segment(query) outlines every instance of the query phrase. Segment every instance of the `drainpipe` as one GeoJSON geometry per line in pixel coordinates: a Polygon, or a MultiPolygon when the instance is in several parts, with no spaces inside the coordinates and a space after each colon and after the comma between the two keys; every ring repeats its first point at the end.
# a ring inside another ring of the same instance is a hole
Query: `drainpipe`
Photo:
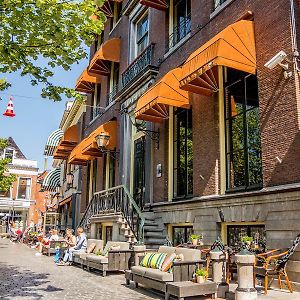
{"type": "Polygon", "coordinates": [[[300,71],[299,62],[299,55],[297,38],[296,19],[295,15],[295,11],[294,0],[290,0],[291,21],[292,31],[292,41],[293,53],[296,70],[299,76],[300,71]]]}

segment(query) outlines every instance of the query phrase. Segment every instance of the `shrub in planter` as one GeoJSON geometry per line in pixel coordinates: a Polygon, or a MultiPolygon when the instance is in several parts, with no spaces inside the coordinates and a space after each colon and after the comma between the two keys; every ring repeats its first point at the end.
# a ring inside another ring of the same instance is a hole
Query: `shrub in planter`
{"type": "Polygon", "coordinates": [[[197,269],[195,273],[196,274],[197,282],[198,283],[204,283],[206,281],[208,274],[206,270],[207,269],[203,269],[204,268],[200,269],[197,269]]]}

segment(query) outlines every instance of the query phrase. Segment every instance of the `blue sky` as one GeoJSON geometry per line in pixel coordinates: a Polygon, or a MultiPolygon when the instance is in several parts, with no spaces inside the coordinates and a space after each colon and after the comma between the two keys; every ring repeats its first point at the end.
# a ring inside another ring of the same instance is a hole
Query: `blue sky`
{"type": "MultiPolygon", "coordinates": [[[[60,102],[54,102],[48,99],[44,99],[40,97],[41,87],[35,86],[31,86],[29,77],[22,77],[16,73],[15,74],[3,75],[0,74],[0,78],[5,77],[13,86],[4,92],[0,91],[0,95],[2,99],[0,102],[0,137],[7,137],[12,136],[24,154],[28,159],[37,160],[41,172],[44,165],[43,149],[48,137],[51,132],[57,129],[64,109],[67,98],[60,102]],[[14,104],[15,117],[11,118],[3,116],[9,99],[10,94],[13,96],[14,104]]],[[[74,65],[71,71],[67,72],[59,70],[55,74],[52,82],[68,87],[74,88],[76,80],[88,63],[83,59],[78,65],[74,65]]],[[[48,162],[48,170],[51,166],[48,162]]]]}

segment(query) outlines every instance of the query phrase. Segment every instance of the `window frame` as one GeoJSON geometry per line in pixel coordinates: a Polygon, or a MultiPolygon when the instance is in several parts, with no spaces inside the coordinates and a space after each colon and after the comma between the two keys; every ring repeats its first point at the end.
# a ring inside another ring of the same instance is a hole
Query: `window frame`
{"type": "Polygon", "coordinates": [[[15,149],[11,148],[6,148],[4,149],[3,158],[6,159],[10,158],[11,157],[6,157],[6,155],[8,151],[12,151],[12,155],[11,160],[12,163],[15,157],[15,153],[16,153],[15,149]]]}
{"type": "Polygon", "coordinates": [[[18,177],[17,193],[16,197],[17,195],[16,199],[25,200],[30,200],[31,198],[32,181],[32,178],[28,177],[18,177]],[[19,197],[20,181],[22,180],[26,180],[26,191],[27,193],[27,188],[29,189],[28,193],[28,197],[27,199],[25,194],[25,198],[19,197]],[[29,180],[29,185],[27,184],[27,180],[29,180]]]}
{"type": "MultiPolygon", "coordinates": [[[[192,192],[190,195],[189,190],[188,181],[189,177],[188,170],[188,132],[187,134],[189,120],[190,121],[192,125],[192,109],[183,109],[178,108],[174,109],[173,120],[174,123],[173,128],[174,128],[173,133],[173,200],[189,199],[193,197],[193,192],[194,188],[193,183],[193,178],[192,180],[192,192]],[[178,179],[178,162],[177,164],[178,158],[178,149],[180,140],[177,134],[178,130],[178,122],[177,115],[181,113],[186,113],[185,128],[184,145],[185,143],[185,170],[184,170],[186,182],[185,191],[184,195],[178,195],[177,189],[178,179]],[[191,120],[188,119],[190,113],[191,120]]],[[[194,150],[193,152],[192,159],[192,163],[194,163],[194,150]]],[[[193,133],[192,135],[192,145],[193,143],[193,133]]],[[[193,166],[192,169],[193,172],[193,166]]],[[[192,176],[193,177],[193,173],[192,176]]]]}
{"type": "Polygon", "coordinates": [[[193,225],[175,225],[177,224],[171,225],[172,227],[172,245],[175,247],[181,244],[175,245],[175,230],[178,229],[184,229],[184,234],[185,238],[184,243],[188,243],[189,242],[188,229],[192,230],[191,231],[191,235],[193,232],[193,225]]]}
{"type": "MultiPolygon", "coordinates": [[[[257,95],[257,100],[258,106],[253,108],[247,109],[247,87],[246,80],[251,76],[256,76],[254,75],[241,72],[241,76],[236,80],[227,85],[224,80],[224,89],[225,93],[224,100],[224,106],[225,136],[225,152],[226,174],[226,193],[253,190],[262,188],[263,184],[262,157],[261,134],[259,138],[260,144],[261,180],[260,183],[249,185],[249,151],[248,136],[247,116],[248,112],[257,108],[259,109],[259,95],[257,95]],[[237,116],[242,116],[243,126],[243,149],[240,150],[243,151],[244,175],[244,180],[245,184],[243,186],[231,187],[231,169],[232,157],[234,152],[232,144],[232,120],[237,116]],[[232,114],[231,100],[229,100],[227,89],[240,82],[243,82],[243,94],[244,100],[242,104],[243,111],[234,116],[232,114]]],[[[227,76],[226,71],[225,69],[225,75],[225,79],[227,76]]],[[[260,134],[261,131],[259,127],[260,134]]]]}

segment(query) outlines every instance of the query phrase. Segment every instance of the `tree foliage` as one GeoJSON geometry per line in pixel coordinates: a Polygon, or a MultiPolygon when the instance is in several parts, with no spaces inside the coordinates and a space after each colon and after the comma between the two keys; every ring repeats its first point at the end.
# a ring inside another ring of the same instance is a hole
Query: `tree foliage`
{"type": "MultiPolygon", "coordinates": [[[[103,4],[106,0],[0,0],[0,73],[11,73],[19,71],[22,76],[29,75],[32,85],[43,84],[42,97],[47,97],[55,101],[60,101],[62,92],[69,97],[75,97],[79,95],[71,89],[55,85],[50,81],[54,74],[54,68],[60,67],[68,72],[74,63],[78,63],[82,59],[87,57],[86,46],[90,46],[95,39],[95,35],[99,35],[103,29],[105,17],[96,7],[103,4]]],[[[6,89],[11,84],[0,78],[0,90],[6,89]]]]}
{"type": "MultiPolygon", "coordinates": [[[[8,174],[8,170],[7,168],[8,164],[12,161],[10,159],[6,159],[0,158],[0,191],[4,191],[4,192],[8,191],[12,184],[16,179],[16,176],[12,174],[8,174]]],[[[7,144],[7,140],[2,138],[0,138],[0,154],[4,150],[7,144]]]]}

